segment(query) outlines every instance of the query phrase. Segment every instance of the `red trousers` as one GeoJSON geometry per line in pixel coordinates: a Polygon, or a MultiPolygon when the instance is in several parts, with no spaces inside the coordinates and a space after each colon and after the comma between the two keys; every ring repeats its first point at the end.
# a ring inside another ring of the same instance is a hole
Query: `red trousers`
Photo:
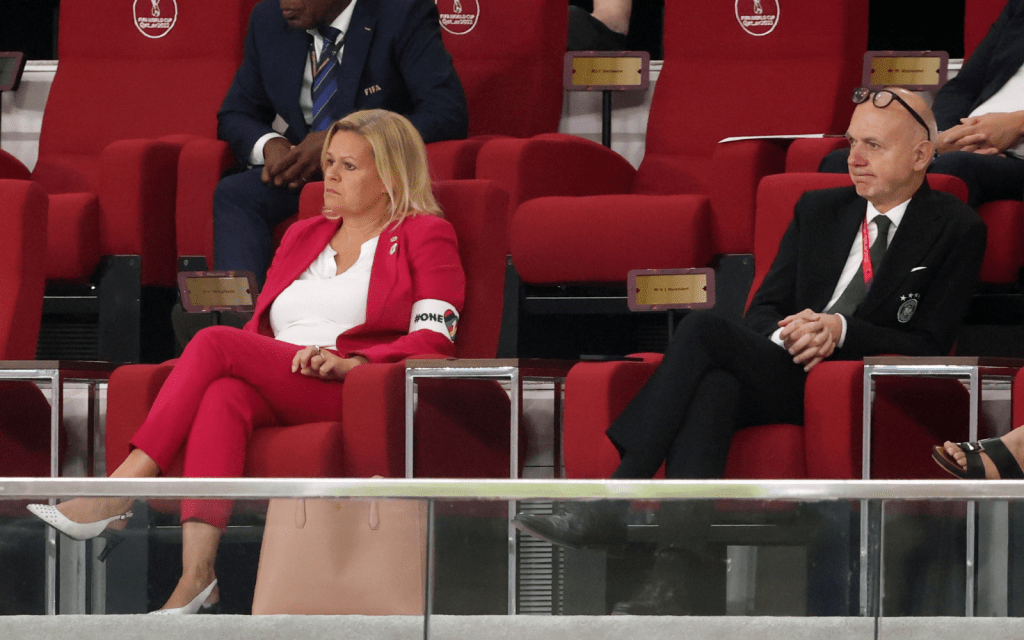
{"type": "MultiPolygon", "coordinates": [[[[145,421],[131,440],[132,446],[143,450],[165,473],[184,450],[184,477],[242,477],[247,443],[253,429],[292,425],[341,418],[342,383],[307,377],[291,371],[292,359],[301,346],[281,342],[269,337],[228,327],[217,326],[201,330],[188,345],[158,395],[145,421]]],[[[181,520],[197,519],[221,528],[226,527],[232,502],[224,500],[187,500],[182,503],[181,520]]]]}

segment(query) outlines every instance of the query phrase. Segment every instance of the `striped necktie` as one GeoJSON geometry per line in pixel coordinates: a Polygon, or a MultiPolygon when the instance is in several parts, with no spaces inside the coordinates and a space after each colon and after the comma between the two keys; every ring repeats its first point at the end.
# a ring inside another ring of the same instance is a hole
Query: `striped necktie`
{"type": "MultiPolygon", "coordinates": [[[[824,312],[851,316],[863,301],[866,296],[867,288],[864,280],[863,261],[861,267],[854,276],[850,283],[833,305],[824,312]]],[[[877,231],[876,239],[869,249],[873,271],[877,273],[887,248],[888,242],[888,233],[892,220],[883,215],[878,215],[874,219],[877,231]]]]}
{"type": "Polygon", "coordinates": [[[326,108],[338,89],[338,69],[339,65],[337,55],[344,43],[341,31],[333,27],[325,26],[317,29],[325,41],[319,58],[315,60],[312,45],[310,57],[313,64],[313,80],[312,89],[313,115],[311,127],[312,131],[322,131],[327,129],[333,121],[330,110],[326,108]]]}

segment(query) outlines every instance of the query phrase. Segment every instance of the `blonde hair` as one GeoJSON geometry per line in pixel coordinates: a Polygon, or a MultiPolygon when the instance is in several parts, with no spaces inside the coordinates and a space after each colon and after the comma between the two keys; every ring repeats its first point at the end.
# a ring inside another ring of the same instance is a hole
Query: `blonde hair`
{"type": "Polygon", "coordinates": [[[358,134],[370,144],[375,161],[376,168],[389,197],[390,222],[399,222],[407,216],[420,214],[443,215],[432,191],[425,146],[421,136],[409,120],[400,114],[380,109],[356,111],[332,124],[327,132],[321,156],[321,166],[326,172],[326,154],[333,137],[338,131],[348,131],[358,134]]]}

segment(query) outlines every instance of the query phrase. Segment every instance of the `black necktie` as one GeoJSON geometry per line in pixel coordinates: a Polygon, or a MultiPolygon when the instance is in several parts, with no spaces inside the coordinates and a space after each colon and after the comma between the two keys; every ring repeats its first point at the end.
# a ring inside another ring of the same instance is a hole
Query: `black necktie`
{"type": "MultiPolygon", "coordinates": [[[[851,316],[856,310],[865,298],[867,290],[863,274],[863,260],[861,266],[847,287],[833,305],[825,310],[825,313],[840,314],[851,316]]],[[[877,231],[876,241],[871,245],[869,252],[873,271],[877,272],[881,264],[888,245],[888,232],[892,221],[884,215],[877,215],[874,220],[877,231]]]]}

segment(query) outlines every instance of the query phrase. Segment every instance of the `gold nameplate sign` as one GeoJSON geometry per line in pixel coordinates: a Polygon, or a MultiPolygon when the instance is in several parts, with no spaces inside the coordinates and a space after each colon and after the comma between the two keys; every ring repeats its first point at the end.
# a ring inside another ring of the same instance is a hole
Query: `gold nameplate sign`
{"type": "Polygon", "coordinates": [[[617,91],[646,90],[649,85],[650,55],[646,52],[617,52],[586,51],[582,52],[567,52],[565,57],[564,72],[564,88],[568,91],[578,91],[613,90],[617,91]]]}
{"type": "Polygon", "coordinates": [[[654,311],[670,309],[701,309],[713,307],[715,302],[714,271],[708,267],[695,269],[669,269],[635,270],[630,271],[627,278],[628,296],[628,307],[634,311],[654,311]]]}
{"type": "Polygon", "coordinates": [[[246,271],[196,271],[192,272],[181,272],[177,275],[183,308],[190,312],[229,311],[254,311],[257,288],[253,273],[246,271]]]}
{"type": "Polygon", "coordinates": [[[897,86],[913,91],[937,91],[946,82],[948,69],[948,53],[944,51],[870,51],[865,54],[863,84],[875,90],[888,86],[897,86]]]}

